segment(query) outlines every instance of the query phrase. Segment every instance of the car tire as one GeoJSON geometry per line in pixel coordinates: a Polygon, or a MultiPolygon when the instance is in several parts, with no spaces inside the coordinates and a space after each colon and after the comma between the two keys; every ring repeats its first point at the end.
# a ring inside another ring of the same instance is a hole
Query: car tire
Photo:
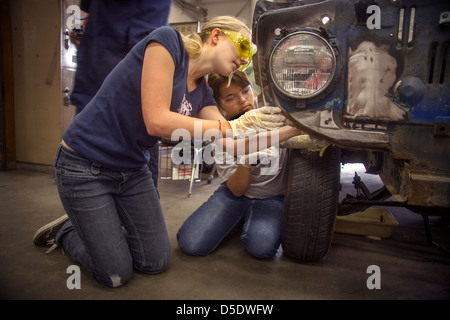
{"type": "Polygon", "coordinates": [[[321,260],[327,253],[332,241],[338,206],[340,183],[340,148],[329,146],[321,157],[319,153],[302,149],[291,149],[288,162],[288,169],[287,190],[285,196],[283,221],[282,226],[282,248],[286,256],[308,262],[321,260]]]}

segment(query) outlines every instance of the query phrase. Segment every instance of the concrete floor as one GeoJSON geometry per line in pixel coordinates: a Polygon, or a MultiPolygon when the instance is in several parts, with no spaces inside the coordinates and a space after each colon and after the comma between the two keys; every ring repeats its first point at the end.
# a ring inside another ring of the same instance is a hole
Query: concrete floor
{"type": "MultiPolygon", "coordinates": [[[[44,248],[34,246],[31,240],[37,228],[64,214],[51,172],[28,171],[23,169],[0,173],[0,299],[166,299],[170,300],[249,299],[287,300],[320,299],[356,299],[360,300],[379,299],[450,299],[450,259],[434,248],[427,244],[421,217],[404,209],[390,209],[399,223],[389,239],[376,240],[361,236],[336,233],[328,254],[320,263],[301,263],[283,256],[282,249],[274,260],[258,260],[247,254],[240,242],[238,231],[231,234],[213,254],[207,257],[193,257],[183,254],[177,246],[176,233],[182,222],[218,187],[218,178],[209,185],[205,180],[195,183],[192,198],[187,197],[189,182],[183,181],[159,180],[159,189],[173,250],[171,266],[165,273],[152,276],[136,272],[131,280],[123,287],[112,289],[100,285],[85,272],[81,270],[81,289],[68,290],[66,281],[70,275],[66,272],[68,267],[74,264],[69,257],[57,250],[46,256],[44,248]],[[376,264],[380,269],[381,289],[368,289],[366,282],[369,276],[366,268],[376,264]]],[[[436,225],[432,227],[435,240],[450,247],[450,234],[448,226],[436,225]]],[[[354,169],[343,171],[342,178],[351,178],[354,169]]],[[[433,222],[441,222],[440,218],[433,218],[433,222]]]]}

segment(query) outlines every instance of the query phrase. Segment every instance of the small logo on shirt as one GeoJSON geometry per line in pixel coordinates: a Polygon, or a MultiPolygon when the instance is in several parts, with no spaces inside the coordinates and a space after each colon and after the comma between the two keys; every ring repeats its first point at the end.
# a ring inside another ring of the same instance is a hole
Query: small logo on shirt
{"type": "Polygon", "coordinates": [[[192,111],[192,106],[186,98],[185,94],[184,96],[180,106],[177,111],[179,113],[185,115],[191,115],[192,111]]]}

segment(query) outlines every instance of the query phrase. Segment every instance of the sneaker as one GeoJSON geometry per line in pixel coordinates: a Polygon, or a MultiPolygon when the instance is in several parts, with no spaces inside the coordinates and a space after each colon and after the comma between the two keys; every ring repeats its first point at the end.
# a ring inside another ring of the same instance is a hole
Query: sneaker
{"type": "Polygon", "coordinates": [[[38,246],[53,245],[48,252],[52,251],[57,245],[54,239],[56,235],[63,225],[68,219],[67,213],[61,217],[49,223],[38,229],[33,237],[33,243],[38,246]]]}

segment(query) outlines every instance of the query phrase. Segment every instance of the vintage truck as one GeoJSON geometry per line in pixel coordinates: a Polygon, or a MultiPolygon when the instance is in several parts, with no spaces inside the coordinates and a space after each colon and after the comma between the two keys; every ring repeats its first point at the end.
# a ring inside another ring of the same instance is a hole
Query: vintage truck
{"type": "MultiPolygon", "coordinates": [[[[285,199],[282,244],[285,255],[305,261],[317,261],[325,256],[331,244],[337,215],[346,215],[374,205],[403,206],[423,216],[426,223],[429,215],[450,215],[450,205],[450,5],[448,1],[426,0],[325,0],[277,1],[259,0],[255,8],[252,27],[252,40],[258,48],[253,60],[256,85],[261,87],[263,104],[280,107],[293,124],[309,135],[310,139],[308,146],[290,148],[288,185],[285,199]],[[363,163],[368,173],[379,175],[385,186],[371,193],[357,177],[354,182],[360,194],[339,200],[341,163],[363,163]]],[[[445,250],[430,238],[429,242],[445,250]]]]}

